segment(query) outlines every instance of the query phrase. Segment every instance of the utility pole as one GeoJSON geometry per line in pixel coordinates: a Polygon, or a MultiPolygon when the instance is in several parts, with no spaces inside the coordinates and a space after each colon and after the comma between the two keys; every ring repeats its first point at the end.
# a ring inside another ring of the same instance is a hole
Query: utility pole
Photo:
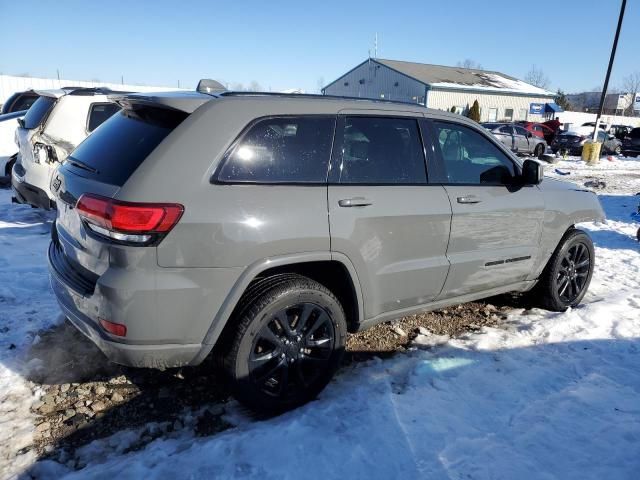
{"type": "Polygon", "coordinates": [[[626,6],[626,0],[622,0],[620,12],[616,31],[612,48],[609,62],[602,93],[594,130],[593,137],[594,143],[597,139],[597,134],[599,129],[601,116],[604,106],[607,91],[611,72],[615,56],[620,32],[625,10],[626,6]]]}

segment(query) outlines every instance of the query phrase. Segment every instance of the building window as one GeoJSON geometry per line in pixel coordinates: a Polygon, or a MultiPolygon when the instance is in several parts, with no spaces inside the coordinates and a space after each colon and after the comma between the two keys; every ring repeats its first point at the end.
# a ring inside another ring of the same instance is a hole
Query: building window
{"type": "Polygon", "coordinates": [[[496,108],[489,108],[488,111],[488,120],[489,122],[493,122],[497,121],[498,109],[496,108]]]}
{"type": "Polygon", "coordinates": [[[506,121],[513,121],[514,110],[511,108],[506,108],[505,110],[505,114],[504,116],[506,121]]]}
{"type": "Polygon", "coordinates": [[[526,120],[527,118],[527,110],[526,108],[524,109],[520,109],[519,111],[518,120],[526,120]]]}

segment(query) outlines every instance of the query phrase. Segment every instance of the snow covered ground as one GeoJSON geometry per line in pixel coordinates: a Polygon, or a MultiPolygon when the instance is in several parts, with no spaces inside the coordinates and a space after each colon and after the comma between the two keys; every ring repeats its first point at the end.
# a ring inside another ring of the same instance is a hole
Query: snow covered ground
{"type": "MultiPolygon", "coordinates": [[[[571,173],[562,178],[582,184],[592,178],[603,179],[608,186],[599,192],[608,217],[606,225],[585,224],[596,244],[597,268],[582,306],[562,314],[538,310],[514,309],[499,328],[490,328],[455,339],[433,348],[417,348],[389,359],[357,363],[343,370],[315,402],[276,418],[260,421],[249,418],[237,405],[227,409],[226,420],[236,426],[216,435],[197,438],[190,427],[160,437],[136,451],[122,453],[137,442],[140,430],[125,431],[88,444],[77,451],[82,470],[74,471],[59,462],[37,460],[29,448],[34,428],[30,407],[38,398],[38,387],[24,378],[36,365],[25,363],[25,351],[39,339],[38,332],[62,321],[48,286],[45,257],[51,214],[10,204],[10,192],[0,189],[0,478],[27,475],[37,478],[246,478],[277,479],[298,478],[571,479],[637,479],[640,466],[640,252],[631,215],[640,199],[640,160],[606,160],[591,168],[574,158],[547,167],[550,176],[562,176],[554,170],[571,173]]],[[[415,344],[440,344],[421,334],[415,344]]]]}

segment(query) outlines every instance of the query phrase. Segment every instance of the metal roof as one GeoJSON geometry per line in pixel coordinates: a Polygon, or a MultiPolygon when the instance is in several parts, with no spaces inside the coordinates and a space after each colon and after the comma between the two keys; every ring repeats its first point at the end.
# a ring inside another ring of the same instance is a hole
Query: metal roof
{"type": "MultiPolygon", "coordinates": [[[[483,91],[488,93],[495,92],[553,97],[554,93],[527,83],[511,76],[495,71],[481,70],[411,62],[387,59],[371,58],[366,60],[353,69],[354,70],[368,61],[382,65],[432,88],[439,89],[483,91]]],[[[327,88],[341,79],[344,75],[340,78],[323,88],[327,88]]]]}

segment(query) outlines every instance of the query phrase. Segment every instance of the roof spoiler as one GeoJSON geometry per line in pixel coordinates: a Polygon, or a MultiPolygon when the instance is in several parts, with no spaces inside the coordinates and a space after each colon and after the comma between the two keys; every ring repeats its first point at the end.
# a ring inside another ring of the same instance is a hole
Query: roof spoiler
{"type": "Polygon", "coordinates": [[[125,109],[132,109],[136,106],[149,106],[157,108],[162,108],[185,112],[189,114],[205,103],[213,99],[211,96],[205,95],[195,92],[174,91],[174,92],[141,93],[127,94],[116,94],[108,95],[108,99],[125,109]]]}
{"type": "Polygon", "coordinates": [[[227,91],[226,87],[219,82],[215,80],[211,79],[201,79],[198,84],[196,90],[198,92],[206,94],[216,94],[221,93],[227,91]]]}

